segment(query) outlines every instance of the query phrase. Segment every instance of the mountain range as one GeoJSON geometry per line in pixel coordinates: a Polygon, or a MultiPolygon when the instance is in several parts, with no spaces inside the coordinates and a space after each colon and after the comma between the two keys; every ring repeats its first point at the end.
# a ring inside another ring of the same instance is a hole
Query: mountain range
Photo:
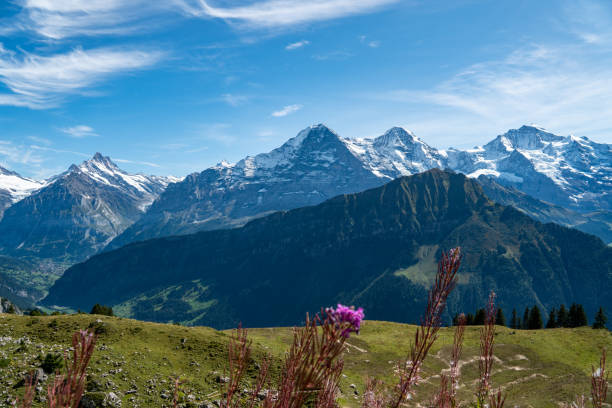
{"type": "Polygon", "coordinates": [[[153,238],[242,225],[251,219],[272,212],[316,204],[340,194],[359,192],[371,187],[379,186],[395,178],[413,174],[433,168],[450,169],[481,180],[493,188],[485,178],[490,178],[502,187],[503,193],[494,195],[502,204],[515,205],[520,209],[526,194],[538,200],[538,205],[530,198],[528,214],[542,221],[553,221],[597,234],[609,244],[612,240],[612,145],[596,143],[584,137],[557,136],[537,127],[525,126],[505,133],[482,147],[464,151],[455,149],[439,150],[428,145],[410,132],[396,126],[376,139],[344,139],[324,125],[316,125],[303,130],[295,137],[271,152],[248,157],[234,164],[223,162],[200,173],[192,174],[165,190],[142,217],[111,242],[109,250],[131,242],[153,238]]]}
{"type": "MultiPolygon", "coordinates": [[[[173,179],[162,177],[129,174],[117,167],[109,158],[97,153],[93,158],[78,165],[73,165],[65,172],[43,183],[37,184],[28,181],[22,183],[23,189],[14,193],[13,198],[18,200],[5,210],[0,225],[0,247],[5,255],[18,257],[61,260],[74,263],[83,260],[100,250],[144,213],[146,209],[173,179]],[[26,191],[31,193],[19,200],[18,194],[26,195],[26,191]],[[37,189],[25,190],[36,185],[37,189]]],[[[13,173],[11,177],[17,180],[26,180],[13,173]]],[[[0,188],[5,188],[6,184],[0,184],[0,188]]]]}
{"type": "Polygon", "coordinates": [[[545,311],[562,303],[581,302],[591,315],[600,305],[609,310],[612,306],[612,249],[596,237],[551,223],[543,224],[513,208],[495,203],[486,196],[478,182],[461,174],[435,169],[407,177],[401,177],[382,186],[354,194],[341,195],[314,206],[279,212],[251,221],[239,228],[202,232],[135,243],[97,255],[69,269],[57,280],[44,301],[46,305],[63,305],[87,310],[94,303],[111,304],[119,314],[146,320],[171,321],[224,328],[234,327],[239,321],[248,326],[269,326],[297,324],[305,312],[338,302],[364,306],[370,319],[413,322],[419,317],[442,250],[461,245],[464,256],[457,289],[449,300],[449,314],[480,308],[490,290],[497,292],[499,305],[506,310],[537,304],[545,311]]]}
{"type": "Polygon", "coordinates": [[[305,129],[272,152],[247,157],[234,164],[224,162],[183,179],[129,174],[100,153],[79,165],[73,165],[64,173],[43,181],[32,180],[5,169],[0,169],[0,242],[0,254],[6,267],[3,292],[17,302],[37,300],[66,268],[103,250],[111,250],[136,241],[208,230],[239,227],[251,220],[274,212],[318,204],[338,195],[358,192],[381,185],[395,178],[425,171],[432,168],[451,169],[477,179],[487,196],[500,204],[512,206],[541,222],[553,222],[596,235],[608,243],[612,243],[612,213],[610,203],[612,188],[612,146],[593,142],[586,137],[558,136],[534,126],[526,126],[506,132],[484,146],[464,151],[455,149],[439,150],[428,145],[409,131],[396,126],[375,139],[344,139],[323,124],[305,129]],[[43,271],[33,284],[28,278],[33,271],[43,271]],[[21,275],[15,271],[20,266],[24,267],[21,275]]]}

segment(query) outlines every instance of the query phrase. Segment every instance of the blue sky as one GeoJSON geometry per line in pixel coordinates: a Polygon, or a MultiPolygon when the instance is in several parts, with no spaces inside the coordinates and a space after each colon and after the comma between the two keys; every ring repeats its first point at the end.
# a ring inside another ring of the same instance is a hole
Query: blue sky
{"type": "Polygon", "coordinates": [[[609,1],[437,0],[231,0],[12,0],[0,2],[0,164],[35,179],[51,176],[99,151],[110,156],[128,171],[179,176],[204,169],[222,160],[235,161],[246,155],[271,150],[310,124],[324,122],[345,137],[375,137],[394,125],[405,126],[434,147],[469,147],[483,143],[510,128],[533,122],[559,134],[585,135],[597,141],[612,143],[612,11],[609,1]]]}

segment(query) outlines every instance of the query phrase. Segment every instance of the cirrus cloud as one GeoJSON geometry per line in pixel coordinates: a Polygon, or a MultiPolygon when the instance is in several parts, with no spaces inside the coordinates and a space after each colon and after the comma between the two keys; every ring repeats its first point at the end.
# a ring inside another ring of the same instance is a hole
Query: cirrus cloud
{"type": "Polygon", "coordinates": [[[64,133],[74,138],[82,138],[94,136],[98,136],[94,129],[89,126],[83,125],[78,125],[71,127],[63,128],[59,129],[64,133]]]}
{"type": "Polygon", "coordinates": [[[301,41],[295,42],[287,45],[285,48],[285,49],[289,51],[304,47],[311,43],[307,40],[303,40],[301,41]]]}
{"type": "Polygon", "coordinates": [[[399,2],[399,0],[312,0],[308,1],[298,0],[269,0],[261,1],[242,6],[230,7],[215,7],[210,5],[208,1],[199,0],[200,9],[193,9],[194,13],[227,20],[231,22],[237,22],[253,28],[265,28],[282,27],[332,19],[376,11],[391,4],[399,2]]]}
{"type": "Polygon", "coordinates": [[[73,94],[82,94],[88,89],[105,79],[116,74],[145,68],[157,63],[163,54],[158,51],[129,50],[109,48],[102,48],[87,50],[77,48],[67,53],[44,56],[27,53],[18,56],[14,53],[0,48],[0,82],[9,89],[12,93],[0,93],[0,105],[9,105],[27,107],[34,109],[42,109],[57,106],[63,101],[66,96],[73,94]]]}
{"type": "Polygon", "coordinates": [[[303,106],[298,104],[294,104],[292,105],[288,105],[279,110],[272,113],[271,116],[276,117],[283,117],[296,112],[300,110],[303,106]]]}
{"type": "MultiPolygon", "coordinates": [[[[155,17],[159,20],[163,13],[169,10],[181,10],[181,3],[177,1],[163,2],[152,2],[145,0],[132,0],[128,1],[118,0],[17,0],[16,3],[21,7],[21,11],[14,17],[0,25],[0,32],[28,31],[34,32],[40,36],[54,40],[59,40],[72,37],[85,36],[121,35],[141,33],[152,29],[160,24],[150,24],[155,17]]],[[[163,19],[168,19],[167,12],[163,19]]]]}

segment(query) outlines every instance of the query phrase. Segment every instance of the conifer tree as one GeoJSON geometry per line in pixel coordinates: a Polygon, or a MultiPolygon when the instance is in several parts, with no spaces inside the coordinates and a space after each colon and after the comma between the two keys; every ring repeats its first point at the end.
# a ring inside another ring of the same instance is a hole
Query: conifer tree
{"type": "Polygon", "coordinates": [[[512,309],[512,314],[510,326],[511,328],[516,329],[520,328],[519,318],[518,318],[517,314],[516,309],[512,309]]]}
{"type": "Polygon", "coordinates": [[[546,325],[547,330],[548,329],[551,328],[555,328],[557,327],[556,316],[556,311],[554,307],[550,312],[549,315],[548,321],[546,325]]]}
{"type": "Polygon", "coordinates": [[[602,307],[600,307],[596,315],[595,316],[593,324],[593,329],[604,329],[606,328],[607,316],[606,316],[602,307]]]}
{"type": "Polygon", "coordinates": [[[582,304],[577,304],[576,307],[576,316],[575,327],[579,327],[588,326],[588,321],[586,313],[582,304]]]}
{"type": "Polygon", "coordinates": [[[114,316],[113,312],[112,307],[98,304],[95,304],[92,309],[90,313],[91,314],[103,315],[110,316],[114,316]]]}
{"type": "Polygon", "coordinates": [[[568,317],[568,322],[567,327],[573,328],[578,326],[577,307],[576,303],[572,303],[569,310],[568,317]]]}
{"type": "Polygon", "coordinates": [[[473,324],[476,325],[484,325],[485,323],[486,313],[484,309],[482,308],[480,309],[478,309],[474,317],[474,321],[473,324]]]}
{"type": "Polygon", "coordinates": [[[537,305],[534,305],[531,310],[529,314],[528,328],[531,330],[535,330],[542,329],[543,325],[541,314],[539,309],[537,305]]]}
{"type": "Polygon", "coordinates": [[[529,327],[529,316],[530,312],[528,307],[526,307],[524,312],[522,324],[522,328],[524,329],[528,329],[529,327]]]}
{"type": "Polygon", "coordinates": [[[474,315],[470,313],[468,313],[466,317],[466,325],[469,326],[474,325],[474,315]]]}
{"type": "Polygon", "coordinates": [[[561,304],[557,314],[557,320],[556,318],[557,327],[568,327],[569,324],[568,319],[568,314],[564,304],[561,304]]]}
{"type": "Polygon", "coordinates": [[[502,309],[500,307],[497,311],[496,321],[495,324],[501,326],[506,326],[506,319],[502,309]]]}

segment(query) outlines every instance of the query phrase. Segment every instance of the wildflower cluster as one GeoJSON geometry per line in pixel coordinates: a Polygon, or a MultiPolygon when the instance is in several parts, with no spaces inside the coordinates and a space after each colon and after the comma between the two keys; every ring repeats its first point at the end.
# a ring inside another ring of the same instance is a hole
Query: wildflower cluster
{"type": "Polygon", "coordinates": [[[346,338],[350,337],[350,333],[354,332],[354,333],[358,334],[360,329],[361,323],[364,318],[363,308],[359,308],[355,310],[354,306],[349,307],[341,304],[338,304],[336,309],[330,307],[325,310],[328,317],[335,323],[337,327],[343,328],[342,332],[342,336],[346,338]]]}

